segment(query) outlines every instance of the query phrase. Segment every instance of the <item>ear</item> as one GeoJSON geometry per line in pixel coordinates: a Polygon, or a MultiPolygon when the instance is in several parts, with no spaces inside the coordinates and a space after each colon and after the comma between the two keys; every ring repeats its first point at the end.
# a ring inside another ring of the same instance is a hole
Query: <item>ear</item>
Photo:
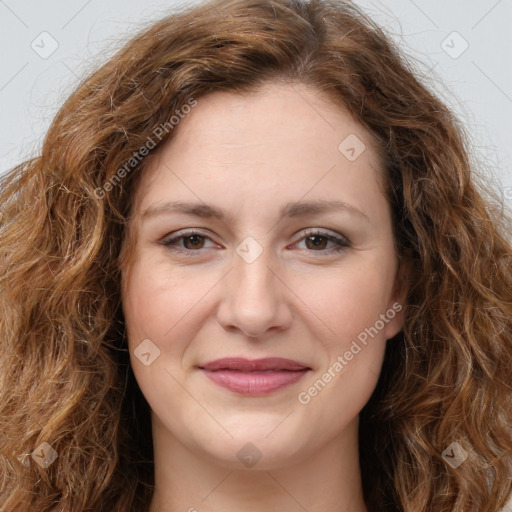
{"type": "Polygon", "coordinates": [[[406,304],[407,295],[410,287],[410,280],[412,273],[412,262],[409,258],[404,258],[399,261],[398,267],[393,288],[386,313],[386,317],[390,319],[384,331],[386,339],[390,339],[400,332],[404,324],[404,312],[406,304]]]}

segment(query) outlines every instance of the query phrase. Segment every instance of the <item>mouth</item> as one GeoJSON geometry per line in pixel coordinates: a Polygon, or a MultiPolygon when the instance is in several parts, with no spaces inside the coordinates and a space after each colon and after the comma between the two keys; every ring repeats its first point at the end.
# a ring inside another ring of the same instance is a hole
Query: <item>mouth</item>
{"type": "Polygon", "coordinates": [[[293,384],[303,377],[311,368],[299,362],[282,358],[267,358],[252,360],[241,358],[223,358],[200,365],[198,368],[214,383],[235,393],[253,396],[269,394],[293,384]]]}

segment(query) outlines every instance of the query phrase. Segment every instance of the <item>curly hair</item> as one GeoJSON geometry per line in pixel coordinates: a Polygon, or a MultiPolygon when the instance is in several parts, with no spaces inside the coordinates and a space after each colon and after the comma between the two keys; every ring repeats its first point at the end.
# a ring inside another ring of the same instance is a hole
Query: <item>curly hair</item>
{"type": "Polygon", "coordinates": [[[146,511],[153,493],[154,472],[149,408],[131,371],[120,294],[120,271],[134,244],[127,227],[132,196],[145,165],[174,132],[168,128],[143,158],[137,158],[159,126],[169,126],[169,119],[193,100],[218,89],[245,95],[268,83],[308,84],[348,111],[377,139],[383,160],[382,178],[393,213],[394,231],[400,258],[412,262],[404,328],[388,345],[378,386],[360,416],[360,456],[365,500],[370,511],[438,512],[459,511],[496,512],[511,491],[512,426],[512,254],[510,220],[499,202],[476,176],[466,132],[452,112],[423,84],[413,66],[381,28],[350,1],[329,0],[214,0],[172,13],[144,28],[78,85],[57,114],[46,135],[40,154],[3,175],[0,197],[0,511],[146,511]],[[468,454],[468,460],[456,468],[447,465],[441,453],[454,441],[468,454]]]}

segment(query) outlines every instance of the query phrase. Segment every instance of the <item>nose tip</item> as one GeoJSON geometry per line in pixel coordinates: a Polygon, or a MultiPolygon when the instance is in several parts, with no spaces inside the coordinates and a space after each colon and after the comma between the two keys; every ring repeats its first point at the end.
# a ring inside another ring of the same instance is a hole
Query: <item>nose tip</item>
{"type": "Polygon", "coordinates": [[[290,310],[286,302],[285,290],[282,284],[264,258],[260,257],[250,264],[241,258],[235,263],[235,267],[226,280],[223,292],[223,299],[218,311],[217,317],[220,324],[227,330],[232,331],[236,330],[241,332],[247,337],[253,339],[261,338],[270,330],[274,331],[286,328],[291,320],[290,310]]]}

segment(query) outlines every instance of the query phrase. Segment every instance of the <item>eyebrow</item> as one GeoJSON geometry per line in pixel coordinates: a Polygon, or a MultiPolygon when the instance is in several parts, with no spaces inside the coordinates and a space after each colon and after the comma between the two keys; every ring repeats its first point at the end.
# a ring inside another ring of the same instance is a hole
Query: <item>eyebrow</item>
{"type": "MultiPolygon", "coordinates": [[[[335,211],[345,211],[362,219],[370,222],[369,218],[365,213],[353,206],[343,201],[337,200],[318,200],[306,202],[291,202],[286,204],[280,211],[280,218],[294,218],[318,215],[335,211]]],[[[224,221],[231,219],[231,216],[226,209],[203,203],[199,203],[180,201],[170,201],[150,206],[142,212],[142,218],[145,219],[159,215],[177,213],[183,213],[196,216],[203,218],[214,218],[224,221]]]]}

